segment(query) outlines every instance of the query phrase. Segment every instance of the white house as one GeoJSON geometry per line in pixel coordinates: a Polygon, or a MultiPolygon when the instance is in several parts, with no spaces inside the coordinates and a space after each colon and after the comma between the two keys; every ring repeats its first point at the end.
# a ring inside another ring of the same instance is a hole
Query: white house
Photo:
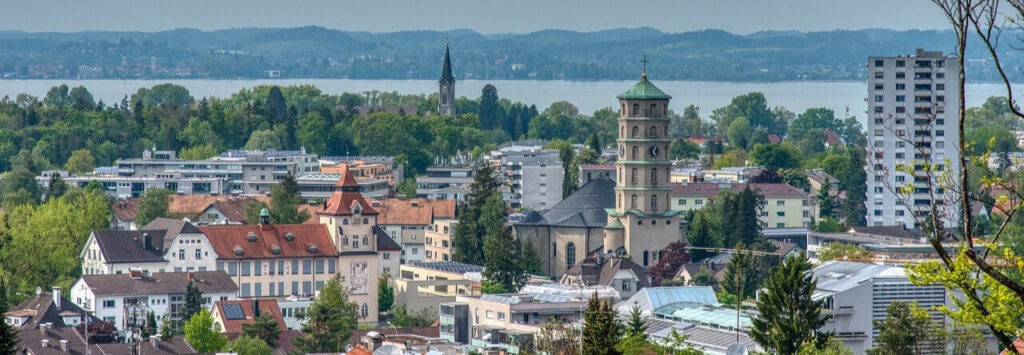
{"type": "Polygon", "coordinates": [[[198,288],[204,300],[204,305],[208,307],[216,300],[235,300],[238,288],[227,273],[220,271],[156,273],[148,275],[140,271],[133,271],[125,274],[85,275],[73,284],[70,293],[70,298],[75,305],[92,312],[97,318],[111,322],[120,330],[124,331],[134,324],[141,324],[148,312],[153,312],[158,322],[168,316],[176,325],[180,326],[185,290],[190,282],[198,288]]]}
{"type": "Polygon", "coordinates": [[[93,231],[80,254],[83,275],[126,274],[132,269],[137,269],[147,273],[177,272],[215,270],[217,255],[206,236],[189,222],[175,219],[158,218],[138,230],[102,231],[93,231]]]}

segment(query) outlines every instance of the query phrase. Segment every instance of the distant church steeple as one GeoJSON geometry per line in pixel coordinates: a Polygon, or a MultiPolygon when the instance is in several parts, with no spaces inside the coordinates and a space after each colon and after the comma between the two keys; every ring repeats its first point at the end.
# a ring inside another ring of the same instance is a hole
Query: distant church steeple
{"type": "Polygon", "coordinates": [[[456,116],[454,105],[455,101],[455,80],[452,72],[450,56],[448,45],[446,41],[446,48],[444,58],[442,73],[439,82],[439,95],[438,114],[445,116],[456,116]]]}

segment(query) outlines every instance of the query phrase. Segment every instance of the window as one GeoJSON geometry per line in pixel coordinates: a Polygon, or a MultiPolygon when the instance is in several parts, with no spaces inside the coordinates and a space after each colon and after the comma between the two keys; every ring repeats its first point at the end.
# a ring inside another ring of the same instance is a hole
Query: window
{"type": "Polygon", "coordinates": [[[632,186],[636,186],[638,182],[638,172],[636,168],[632,168],[631,171],[631,184],[632,186]]]}
{"type": "Polygon", "coordinates": [[[936,90],[944,90],[945,86],[944,84],[936,84],[935,87],[936,90]]]}
{"type": "Polygon", "coordinates": [[[200,249],[195,249],[195,259],[197,260],[201,260],[202,256],[202,250],[200,249]]]}
{"type": "MultiPolygon", "coordinates": [[[[883,113],[883,107],[881,106],[875,106],[874,109],[874,113],[883,113]]],[[[881,119],[877,120],[875,121],[881,121],[879,120],[881,119]]],[[[878,123],[882,123],[880,122],[875,122],[878,123]]]]}
{"type": "Polygon", "coordinates": [[[183,249],[179,249],[179,260],[185,260],[185,250],[183,249]]]}
{"type": "Polygon", "coordinates": [[[695,200],[695,205],[703,205],[703,201],[702,199],[699,199],[695,200]]]}
{"type": "Polygon", "coordinates": [[[896,95],[896,102],[905,102],[905,95],[896,95]]]}
{"type": "Polygon", "coordinates": [[[905,90],[905,84],[899,83],[901,84],[896,84],[895,87],[897,91],[901,91],[905,90]]]}
{"type": "Polygon", "coordinates": [[[636,160],[638,156],[639,150],[640,149],[636,146],[633,146],[632,148],[632,152],[631,159],[636,160]]]}
{"type": "Polygon", "coordinates": [[[365,303],[364,303],[361,308],[361,314],[363,318],[369,317],[368,316],[369,312],[368,309],[368,305],[365,303]]]}
{"type": "Polygon", "coordinates": [[[882,214],[882,210],[877,209],[873,211],[874,216],[881,216],[882,214]]]}
{"type": "Polygon", "coordinates": [[[566,267],[574,265],[575,261],[576,248],[575,247],[574,243],[571,242],[566,245],[565,250],[566,248],[566,267]]]}
{"type": "Polygon", "coordinates": [[[905,73],[903,72],[897,72],[896,74],[896,78],[899,79],[904,79],[905,77],[905,73]]]}
{"type": "Polygon", "coordinates": [[[249,261],[243,261],[239,264],[241,264],[241,275],[244,276],[249,276],[251,272],[251,262],[249,261]]]}
{"type": "Polygon", "coordinates": [[[505,313],[503,312],[498,312],[498,319],[500,320],[504,320],[505,318],[505,313]]]}
{"type": "Polygon", "coordinates": [[[653,167],[650,171],[650,182],[652,186],[658,186],[658,178],[657,169],[653,167]]]}
{"type": "Polygon", "coordinates": [[[683,206],[687,205],[687,200],[685,199],[678,199],[678,203],[679,205],[683,205],[683,206]]]}
{"type": "Polygon", "coordinates": [[[630,208],[634,209],[637,208],[637,195],[633,194],[635,195],[631,195],[631,199],[630,208]]]}
{"type": "MultiPolygon", "coordinates": [[[[632,115],[634,116],[638,116],[640,113],[640,108],[639,104],[633,104],[632,109],[632,115]]],[[[635,138],[635,135],[634,136],[635,138]]]]}
{"type": "Polygon", "coordinates": [[[877,90],[883,90],[884,88],[883,84],[879,83],[877,83],[874,85],[874,89],[877,90]]]}
{"type": "Polygon", "coordinates": [[[875,187],[874,189],[874,193],[879,194],[883,193],[883,188],[881,187],[875,187]]]}
{"type": "Polygon", "coordinates": [[[485,315],[486,318],[489,319],[494,319],[494,311],[490,310],[486,310],[485,315]]]}
{"type": "Polygon", "coordinates": [[[876,71],[875,73],[875,77],[876,79],[880,79],[884,78],[884,73],[881,71],[876,71]]]}
{"type": "Polygon", "coordinates": [[[884,97],[882,96],[884,95],[875,95],[874,97],[874,101],[877,102],[882,102],[884,97]]]}
{"type": "Polygon", "coordinates": [[[254,263],[253,274],[256,276],[260,276],[262,273],[262,261],[255,261],[254,263]]]}
{"type": "Polygon", "coordinates": [[[896,63],[896,67],[905,67],[905,60],[897,60],[896,63]]]}
{"type": "Polygon", "coordinates": [[[621,289],[623,290],[621,291],[631,291],[631,284],[629,280],[623,280],[621,289]]]}
{"type": "Polygon", "coordinates": [[[649,261],[650,255],[649,251],[645,251],[647,250],[643,251],[643,266],[647,267],[648,265],[649,267],[649,261]]]}
{"type": "MultiPolygon", "coordinates": [[[[657,138],[656,127],[652,127],[654,126],[650,127],[648,138],[657,138]]],[[[653,109],[653,104],[652,107],[653,109]]]]}
{"type": "Polygon", "coordinates": [[[657,201],[657,196],[655,195],[651,195],[650,207],[652,211],[656,211],[658,210],[657,201]]]}
{"type": "Polygon", "coordinates": [[[302,269],[302,273],[305,274],[311,274],[312,270],[312,261],[308,259],[304,259],[306,260],[302,260],[303,267],[302,269]]]}
{"type": "Polygon", "coordinates": [[[896,107],[896,113],[905,113],[906,111],[906,107],[901,106],[897,106],[899,107],[896,107]]]}
{"type": "Polygon", "coordinates": [[[777,211],[777,217],[784,217],[785,215],[785,211],[777,211]]]}
{"type": "Polygon", "coordinates": [[[116,301],[114,300],[104,300],[103,303],[103,308],[114,308],[116,305],[116,301]]]}
{"type": "Polygon", "coordinates": [[[884,61],[882,60],[875,60],[875,64],[873,64],[877,67],[881,67],[884,66],[884,61]]]}

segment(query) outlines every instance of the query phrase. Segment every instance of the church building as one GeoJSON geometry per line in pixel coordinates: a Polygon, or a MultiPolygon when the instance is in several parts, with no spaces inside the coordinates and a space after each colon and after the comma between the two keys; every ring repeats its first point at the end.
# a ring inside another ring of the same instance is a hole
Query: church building
{"type": "Polygon", "coordinates": [[[452,72],[449,48],[446,42],[446,47],[443,64],[442,73],[438,83],[439,85],[439,90],[438,113],[443,116],[456,117],[455,106],[455,80],[452,72]]]}

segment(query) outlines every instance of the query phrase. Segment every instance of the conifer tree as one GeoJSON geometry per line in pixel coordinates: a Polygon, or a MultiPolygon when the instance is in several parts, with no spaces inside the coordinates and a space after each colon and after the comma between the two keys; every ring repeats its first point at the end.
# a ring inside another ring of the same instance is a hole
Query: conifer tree
{"type": "Polygon", "coordinates": [[[484,258],[484,237],[487,233],[487,226],[481,221],[483,214],[483,208],[489,198],[496,194],[500,185],[495,176],[495,169],[487,163],[482,163],[474,170],[474,181],[471,185],[467,201],[459,216],[459,221],[452,236],[453,252],[453,260],[459,262],[478,265],[482,265],[484,258]]]}
{"type": "Polygon", "coordinates": [[[271,219],[274,224],[300,224],[307,220],[309,216],[307,212],[298,210],[301,203],[301,197],[298,185],[293,175],[288,173],[278,184],[271,187],[271,204],[270,209],[271,219]]]}
{"type": "Polygon", "coordinates": [[[263,312],[250,323],[246,323],[242,325],[242,335],[265,341],[269,346],[275,346],[281,330],[275,318],[267,312],[263,312]]]}
{"type": "Polygon", "coordinates": [[[522,252],[523,252],[521,260],[523,272],[530,275],[544,275],[544,272],[541,267],[541,262],[534,243],[528,239],[521,242],[522,246],[522,252]]]}
{"type": "Polygon", "coordinates": [[[824,305],[824,300],[813,300],[812,296],[816,287],[816,282],[809,272],[811,265],[804,255],[787,257],[781,265],[766,281],[758,299],[757,308],[758,313],[752,318],[751,335],[752,339],[769,352],[781,354],[796,354],[803,343],[816,337],[819,329],[829,317],[821,314],[821,310],[824,305]]]}
{"type": "Polygon", "coordinates": [[[615,355],[619,354],[615,347],[618,341],[620,334],[620,326],[617,322],[615,312],[607,300],[599,300],[595,292],[588,303],[588,307],[584,314],[583,347],[584,354],[603,355],[615,355]]]}
{"type": "Polygon", "coordinates": [[[486,236],[484,251],[485,257],[483,276],[494,288],[490,290],[496,293],[517,292],[528,278],[522,267],[522,254],[520,242],[513,237],[507,228],[500,228],[495,234],[486,236]]]}
{"type": "MultiPolygon", "coordinates": [[[[688,240],[690,245],[694,247],[711,248],[718,248],[722,247],[722,241],[720,237],[714,233],[710,222],[703,211],[695,214],[688,233],[688,240]]],[[[716,252],[700,249],[692,249],[690,251],[693,261],[699,261],[717,254],[716,252]]]]}
{"type": "MultiPolygon", "coordinates": [[[[16,329],[12,326],[3,321],[0,321],[0,354],[13,354],[17,353],[17,346],[19,342],[18,333],[16,329]]],[[[0,314],[5,313],[7,310],[6,297],[7,291],[2,279],[0,279],[0,314]]]]}
{"type": "Polygon", "coordinates": [[[203,308],[204,310],[202,295],[197,287],[191,281],[187,284],[184,296],[184,302],[182,310],[182,321],[188,321],[193,315],[199,313],[203,308]]]}
{"type": "Polygon", "coordinates": [[[635,302],[631,310],[629,320],[625,327],[627,332],[626,336],[640,336],[646,339],[647,326],[646,321],[642,317],[641,307],[635,302]]]}
{"type": "Polygon", "coordinates": [[[46,199],[47,201],[58,198],[62,196],[67,192],[68,188],[68,184],[57,174],[52,174],[46,192],[46,199]]]}

